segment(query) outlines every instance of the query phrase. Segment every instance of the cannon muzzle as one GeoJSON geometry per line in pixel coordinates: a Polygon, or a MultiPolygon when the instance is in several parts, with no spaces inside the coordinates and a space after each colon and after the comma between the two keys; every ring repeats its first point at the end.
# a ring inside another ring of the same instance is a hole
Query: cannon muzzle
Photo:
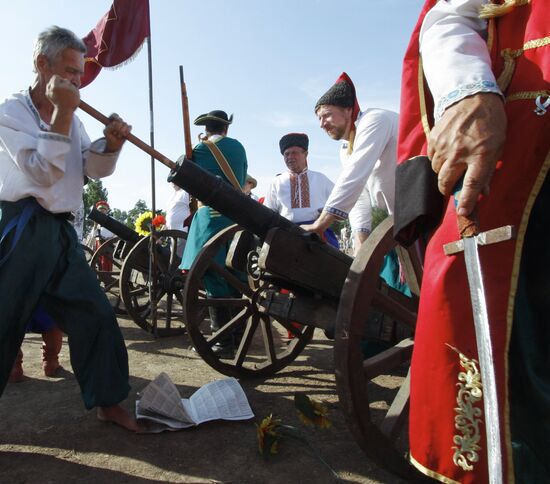
{"type": "Polygon", "coordinates": [[[88,216],[89,219],[106,228],[121,239],[125,241],[135,243],[140,240],[139,234],[121,222],[108,215],[105,214],[93,207],[88,216]]]}

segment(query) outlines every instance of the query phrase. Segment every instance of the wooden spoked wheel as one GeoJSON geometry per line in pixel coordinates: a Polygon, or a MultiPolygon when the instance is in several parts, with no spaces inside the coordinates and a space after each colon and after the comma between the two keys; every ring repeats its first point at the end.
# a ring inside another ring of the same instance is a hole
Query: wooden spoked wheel
{"type": "Polygon", "coordinates": [[[102,243],[94,252],[89,262],[90,266],[97,276],[101,287],[108,298],[116,314],[121,315],[126,314],[120,295],[119,286],[119,278],[123,261],[118,258],[116,254],[116,248],[120,239],[116,236],[102,243]]]}
{"type": "Polygon", "coordinates": [[[393,219],[389,216],[373,232],[362,246],[351,267],[343,289],[336,320],[335,363],[337,388],[341,405],[348,425],[355,439],[368,456],[381,467],[409,481],[424,480],[423,476],[407,461],[408,439],[409,369],[413,346],[413,334],[417,315],[418,291],[421,279],[421,269],[414,249],[407,251],[401,250],[400,259],[406,271],[406,278],[413,293],[412,299],[388,287],[379,276],[386,254],[397,246],[393,238],[393,219]],[[373,335],[372,326],[380,315],[394,326],[394,333],[390,340],[374,341],[364,335],[373,335]],[[386,346],[375,355],[365,358],[365,347],[371,344],[381,344],[386,346]]]}
{"type": "Polygon", "coordinates": [[[150,249],[151,243],[151,236],[144,237],[135,244],[126,257],[122,266],[119,284],[121,297],[128,314],[140,328],[159,337],[181,334],[185,332],[182,291],[185,283],[185,277],[179,268],[184,245],[187,237],[187,233],[177,230],[163,230],[155,233],[154,248],[154,258],[150,249]],[[151,304],[153,297],[156,304],[151,304]]]}
{"type": "Polygon", "coordinates": [[[267,315],[257,303],[262,286],[249,282],[243,282],[247,275],[237,273],[228,268],[217,263],[214,258],[220,249],[228,246],[236,232],[242,229],[235,225],[227,228],[217,234],[208,241],[200,252],[188,273],[184,294],[185,318],[189,335],[195,349],[207,364],[221,373],[231,376],[266,376],[271,375],[285,367],[296,358],[311,339],[314,330],[312,326],[296,326],[289,322],[279,321],[267,315]],[[203,278],[208,269],[218,275],[232,287],[237,295],[233,297],[215,298],[209,297],[204,289],[203,278]],[[235,357],[231,359],[222,359],[211,349],[222,337],[236,333],[240,335],[240,341],[235,346],[235,357]],[[213,332],[210,327],[209,309],[218,306],[230,307],[233,317],[217,331],[213,332]],[[287,340],[288,331],[295,337],[287,340]]]}

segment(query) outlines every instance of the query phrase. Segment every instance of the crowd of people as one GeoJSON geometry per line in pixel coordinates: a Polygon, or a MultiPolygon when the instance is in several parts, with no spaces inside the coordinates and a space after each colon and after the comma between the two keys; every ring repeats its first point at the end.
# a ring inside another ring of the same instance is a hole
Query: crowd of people
{"type": "MultiPolygon", "coordinates": [[[[335,182],[308,167],[309,136],[299,132],[287,133],[278,143],[286,170],[274,177],[261,203],[337,247],[340,243],[331,228],[338,221],[349,221],[351,234],[342,228],[340,245],[357,253],[381,217],[395,215],[397,239],[406,244],[416,243],[423,254],[424,270],[411,370],[410,461],[422,474],[443,482],[489,482],[495,470],[488,471],[488,456],[498,448],[500,473],[506,482],[545,482],[550,474],[546,457],[550,451],[550,372],[548,363],[550,286],[545,271],[550,265],[550,232],[544,220],[549,204],[550,133],[548,48],[550,35],[544,0],[512,0],[490,3],[483,0],[426,0],[404,61],[401,114],[360,104],[351,78],[343,72],[311,109],[329,138],[340,141],[341,173],[335,182]],[[446,255],[443,246],[462,237],[456,220],[475,216],[480,232],[513,224],[518,237],[480,249],[497,389],[498,421],[487,422],[483,404],[484,388],[477,375],[479,358],[463,254],[446,255]],[[499,426],[501,442],[485,442],[484,427],[499,426]],[[427,223],[426,212],[433,212],[435,222],[427,223]]],[[[102,138],[92,143],[76,114],[86,49],[81,40],[68,30],[54,26],[39,34],[33,58],[36,78],[32,86],[0,103],[0,301],[0,395],[8,381],[22,379],[20,345],[31,322],[45,315],[51,324],[43,332],[55,331],[54,349],[43,358],[45,375],[55,374],[62,332],[68,335],[71,364],[87,409],[97,408],[97,417],[139,432],[140,426],[121,404],[129,392],[127,351],[113,311],[86,262],[69,217],[81,207],[84,177],[96,179],[112,174],[130,126],[113,114],[102,138]]],[[[214,109],[194,119],[206,132],[193,150],[192,161],[250,197],[257,182],[250,174],[244,144],[227,135],[234,116],[214,109]]],[[[191,222],[179,269],[188,271],[204,244],[233,221],[203,203],[191,215],[188,194],[174,185],[167,217],[168,228],[184,229],[184,221],[191,222]]],[[[207,273],[204,282],[209,298],[233,297],[234,289],[215,273],[207,273]]],[[[233,333],[219,339],[212,350],[221,358],[232,358],[241,335],[233,333]]],[[[217,305],[210,308],[211,329],[216,332],[232,318],[232,308],[217,305]]],[[[387,263],[399,268],[396,254],[388,254],[387,263]]],[[[385,281],[392,286],[400,276],[399,270],[385,281]]],[[[217,255],[223,265],[225,253],[217,255]]]]}

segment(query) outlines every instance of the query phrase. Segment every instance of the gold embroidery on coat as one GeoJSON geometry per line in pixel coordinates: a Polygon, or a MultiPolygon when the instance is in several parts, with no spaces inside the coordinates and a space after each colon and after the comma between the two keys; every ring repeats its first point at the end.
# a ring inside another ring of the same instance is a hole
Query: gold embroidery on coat
{"type": "Polygon", "coordinates": [[[455,427],[460,433],[454,436],[453,441],[456,445],[451,448],[454,450],[453,460],[454,464],[465,471],[470,471],[474,469],[474,463],[478,462],[479,458],[478,452],[481,448],[479,444],[481,437],[479,427],[481,420],[482,410],[479,406],[475,406],[482,400],[482,386],[480,373],[477,364],[476,360],[468,358],[456,349],[451,347],[459,355],[461,367],[466,371],[459,372],[457,385],[459,389],[457,397],[457,403],[455,421],[455,427]]]}
{"type": "Polygon", "coordinates": [[[538,91],[522,91],[511,94],[506,97],[506,102],[521,100],[528,100],[535,99],[540,96],[543,97],[550,97],[550,91],[542,90],[538,91]]]}
{"type": "Polygon", "coordinates": [[[498,17],[506,14],[512,11],[517,7],[522,6],[528,4],[530,0],[505,0],[503,4],[488,3],[484,5],[480,8],[480,12],[479,17],[483,19],[488,19],[498,17]]]}
{"type": "Polygon", "coordinates": [[[516,59],[520,56],[527,50],[538,48],[550,44],[550,37],[543,37],[545,38],[535,39],[525,42],[522,48],[518,49],[505,48],[500,52],[504,60],[504,65],[503,70],[497,81],[499,87],[502,91],[506,90],[512,78],[515,68],[516,59]]]}

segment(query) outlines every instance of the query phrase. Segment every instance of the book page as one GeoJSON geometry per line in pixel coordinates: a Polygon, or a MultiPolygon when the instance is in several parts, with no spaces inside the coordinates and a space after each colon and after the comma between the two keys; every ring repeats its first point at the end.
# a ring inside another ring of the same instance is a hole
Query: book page
{"type": "Polygon", "coordinates": [[[193,409],[193,417],[197,425],[204,422],[215,419],[236,420],[242,420],[252,418],[254,415],[251,409],[246,396],[241,386],[235,378],[228,378],[222,380],[211,382],[203,386],[192,395],[189,402],[193,409]]]}
{"type": "Polygon", "coordinates": [[[137,399],[135,409],[136,419],[145,419],[149,422],[144,433],[159,433],[166,430],[174,431],[194,426],[195,424],[172,419],[168,417],[158,415],[157,413],[151,412],[140,408],[140,401],[137,399]]]}
{"type": "Polygon", "coordinates": [[[141,398],[139,402],[139,410],[142,414],[146,411],[149,415],[154,414],[159,418],[166,417],[172,420],[193,424],[194,423],[190,415],[188,415],[181,403],[181,396],[176,387],[170,379],[167,374],[163,372],[154,380],[148,384],[141,394],[141,398]]]}

